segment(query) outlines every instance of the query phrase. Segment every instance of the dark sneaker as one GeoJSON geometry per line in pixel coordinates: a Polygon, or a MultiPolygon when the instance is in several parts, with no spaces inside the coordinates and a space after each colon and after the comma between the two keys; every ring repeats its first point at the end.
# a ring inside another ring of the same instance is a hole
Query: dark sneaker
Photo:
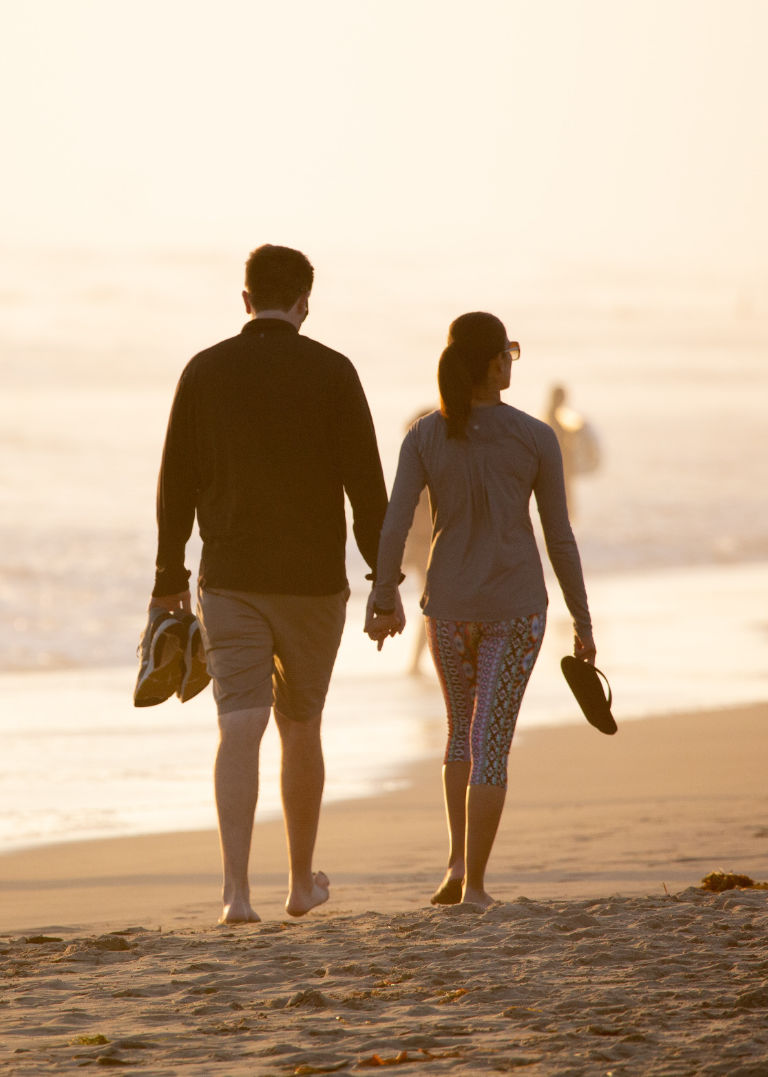
{"type": "Polygon", "coordinates": [[[180,684],[176,692],[181,702],[186,702],[198,694],[207,686],[211,679],[206,666],[206,657],[199,622],[192,614],[185,614],[183,618],[186,629],[186,643],[183,656],[183,670],[180,684]]]}
{"type": "Polygon", "coordinates": [[[139,645],[140,667],[134,693],[134,706],[139,707],[156,705],[166,700],[176,692],[180,685],[183,672],[183,656],[187,633],[186,625],[180,617],[163,609],[150,608],[147,625],[139,645]]]}

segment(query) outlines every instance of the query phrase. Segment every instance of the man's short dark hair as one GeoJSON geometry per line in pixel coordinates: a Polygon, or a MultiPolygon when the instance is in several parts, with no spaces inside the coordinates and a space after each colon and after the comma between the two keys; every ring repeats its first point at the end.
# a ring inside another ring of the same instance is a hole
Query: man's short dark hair
{"type": "Polygon", "coordinates": [[[245,265],[245,286],[255,310],[290,310],[302,295],[311,291],[314,274],[313,267],[304,254],[291,248],[266,244],[252,250],[245,265]]]}

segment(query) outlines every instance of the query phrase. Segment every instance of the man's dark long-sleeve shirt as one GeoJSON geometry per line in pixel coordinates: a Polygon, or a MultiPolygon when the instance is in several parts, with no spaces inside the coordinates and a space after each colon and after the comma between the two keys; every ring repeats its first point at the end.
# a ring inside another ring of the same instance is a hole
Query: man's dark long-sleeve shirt
{"type": "Polygon", "coordinates": [[[344,492],[352,505],[354,536],[366,562],[375,570],[379,534],[388,502],[371,416],[357,373],[348,358],[298,333],[292,324],[280,319],[255,319],[246,324],[241,333],[194,356],[181,375],[171,410],[158,485],[157,511],[159,537],[154,596],[162,596],[185,591],[190,576],[183,563],[196,512],[203,544],[200,572],[201,586],[274,593],[317,595],[337,593],[346,587],[344,492]]]}

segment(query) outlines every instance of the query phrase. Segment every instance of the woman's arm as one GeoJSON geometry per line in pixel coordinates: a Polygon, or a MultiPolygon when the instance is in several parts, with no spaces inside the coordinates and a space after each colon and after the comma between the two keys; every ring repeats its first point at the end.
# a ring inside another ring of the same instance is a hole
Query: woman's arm
{"type": "Polygon", "coordinates": [[[393,630],[396,623],[405,625],[398,593],[398,586],[402,579],[401,566],[406,541],[421,492],[426,482],[426,475],[418,449],[416,432],[413,427],[406,436],[401,446],[396,475],[379,542],[376,576],[369,605],[373,619],[367,622],[366,632],[381,643],[393,630]]]}
{"type": "Polygon", "coordinates": [[[567,606],[573,618],[575,632],[574,655],[594,663],[595,649],[590,616],[580,557],[569,519],[567,505],[561,453],[555,434],[549,427],[544,427],[540,440],[540,461],[534,491],[549,558],[555,572],[567,606]]]}

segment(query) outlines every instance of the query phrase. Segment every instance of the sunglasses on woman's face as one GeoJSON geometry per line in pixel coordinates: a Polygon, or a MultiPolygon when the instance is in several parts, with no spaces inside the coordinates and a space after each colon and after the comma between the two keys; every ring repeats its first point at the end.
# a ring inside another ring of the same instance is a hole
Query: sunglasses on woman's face
{"type": "Polygon", "coordinates": [[[509,358],[513,362],[519,360],[520,356],[520,345],[516,342],[509,342],[503,352],[503,354],[509,358]]]}

